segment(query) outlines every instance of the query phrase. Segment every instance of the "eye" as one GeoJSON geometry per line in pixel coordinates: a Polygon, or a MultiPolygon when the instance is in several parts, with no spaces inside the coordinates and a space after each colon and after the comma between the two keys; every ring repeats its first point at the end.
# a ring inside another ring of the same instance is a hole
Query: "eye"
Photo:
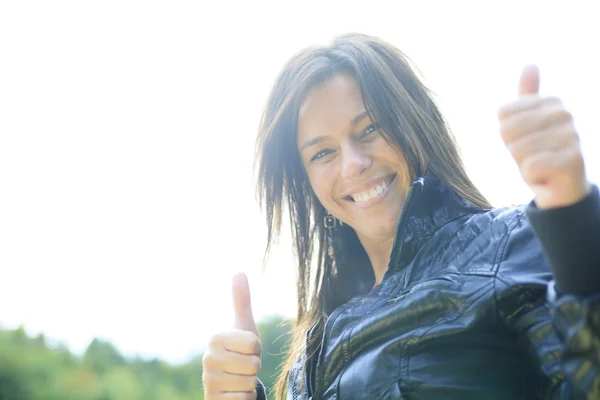
{"type": "Polygon", "coordinates": [[[319,151],[310,158],[310,161],[316,161],[323,158],[332,153],[333,153],[333,150],[331,149],[324,149],[319,151]]]}
{"type": "Polygon", "coordinates": [[[378,128],[379,128],[377,124],[373,123],[369,125],[366,128],[361,131],[359,137],[362,138],[366,137],[375,132],[377,132],[378,128]]]}

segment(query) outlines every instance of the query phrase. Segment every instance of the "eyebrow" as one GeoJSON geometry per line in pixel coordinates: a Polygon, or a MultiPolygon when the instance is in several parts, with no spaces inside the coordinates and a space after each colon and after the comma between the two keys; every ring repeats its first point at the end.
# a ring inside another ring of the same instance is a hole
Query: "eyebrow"
{"type": "MultiPolygon", "coordinates": [[[[312,146],[321,142],[325,140],[327,138],[324,136],[319,136],[308,140],[301,146],[300,151],[302,151],[308,147],[312,146]]],[[[358,125],[367,115],[368,117],[368,113],[369,112],[365,111],[356,116],[352,119],[351,124],[354,126],[358,125]]]]}
{"type": "Polygon", "coordinates": [[[361,120],[367,116],[368,116],[368,112],[366,110],[355,117],[353,119],[351,122],[353,126],[354,126],[358,125],[361,121],[361,120]]]}
{"type": "Polygon", "coordinates": [[[319,136],[308,140],[301,146],[300,151],[302,151],[308,147],[312,146],[319,143],[320,142],[324,141],[326,138],[325,136],[319,136]]]}

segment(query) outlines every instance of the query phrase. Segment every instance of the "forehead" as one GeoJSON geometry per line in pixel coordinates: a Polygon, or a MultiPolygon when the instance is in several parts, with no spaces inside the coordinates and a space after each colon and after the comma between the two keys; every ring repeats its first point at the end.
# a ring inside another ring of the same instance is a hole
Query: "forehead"
{"type": "Polygon", "coordinates": [[[349,128],[354,117],[365,111],[365,107],[358,84],[352,76],[345,74],[338,74],[311,90],[302,102],[299,112],[298,127],[298,142],[302,141],[315,136],[330,135],[349,128]]]}

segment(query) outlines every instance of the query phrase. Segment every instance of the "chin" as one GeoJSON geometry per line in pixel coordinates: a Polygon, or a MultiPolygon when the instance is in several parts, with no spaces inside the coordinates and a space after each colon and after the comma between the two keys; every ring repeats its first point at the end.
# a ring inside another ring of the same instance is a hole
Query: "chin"
{"type": "Polygon", "coordinates": [[[379,212],[376,217],[366,218],[362,217],[360,223],[353,226],[357,233],[371,237],[377,237],[392,236],[394,235],[394,231],[399,214],[399,211],[394,213],[392,209],[387,212],[379,212]]]}

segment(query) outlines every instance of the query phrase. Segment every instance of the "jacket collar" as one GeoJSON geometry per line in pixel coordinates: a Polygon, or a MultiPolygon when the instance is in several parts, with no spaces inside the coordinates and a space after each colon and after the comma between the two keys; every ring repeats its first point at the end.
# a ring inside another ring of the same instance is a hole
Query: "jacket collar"
{"type": "Polygon", "coordinates": [[[425,242],[439,229],[451,221],[470,214],[484,212],[485,210],[459,197],[450,186],[436,177],[425,176],[417,179],[411,186],[405,204],[399,217],[398,225],[396,229],[396,237],[390,259],[390,271],[396,271],[405,267],[416,255],[425,242]]]}

